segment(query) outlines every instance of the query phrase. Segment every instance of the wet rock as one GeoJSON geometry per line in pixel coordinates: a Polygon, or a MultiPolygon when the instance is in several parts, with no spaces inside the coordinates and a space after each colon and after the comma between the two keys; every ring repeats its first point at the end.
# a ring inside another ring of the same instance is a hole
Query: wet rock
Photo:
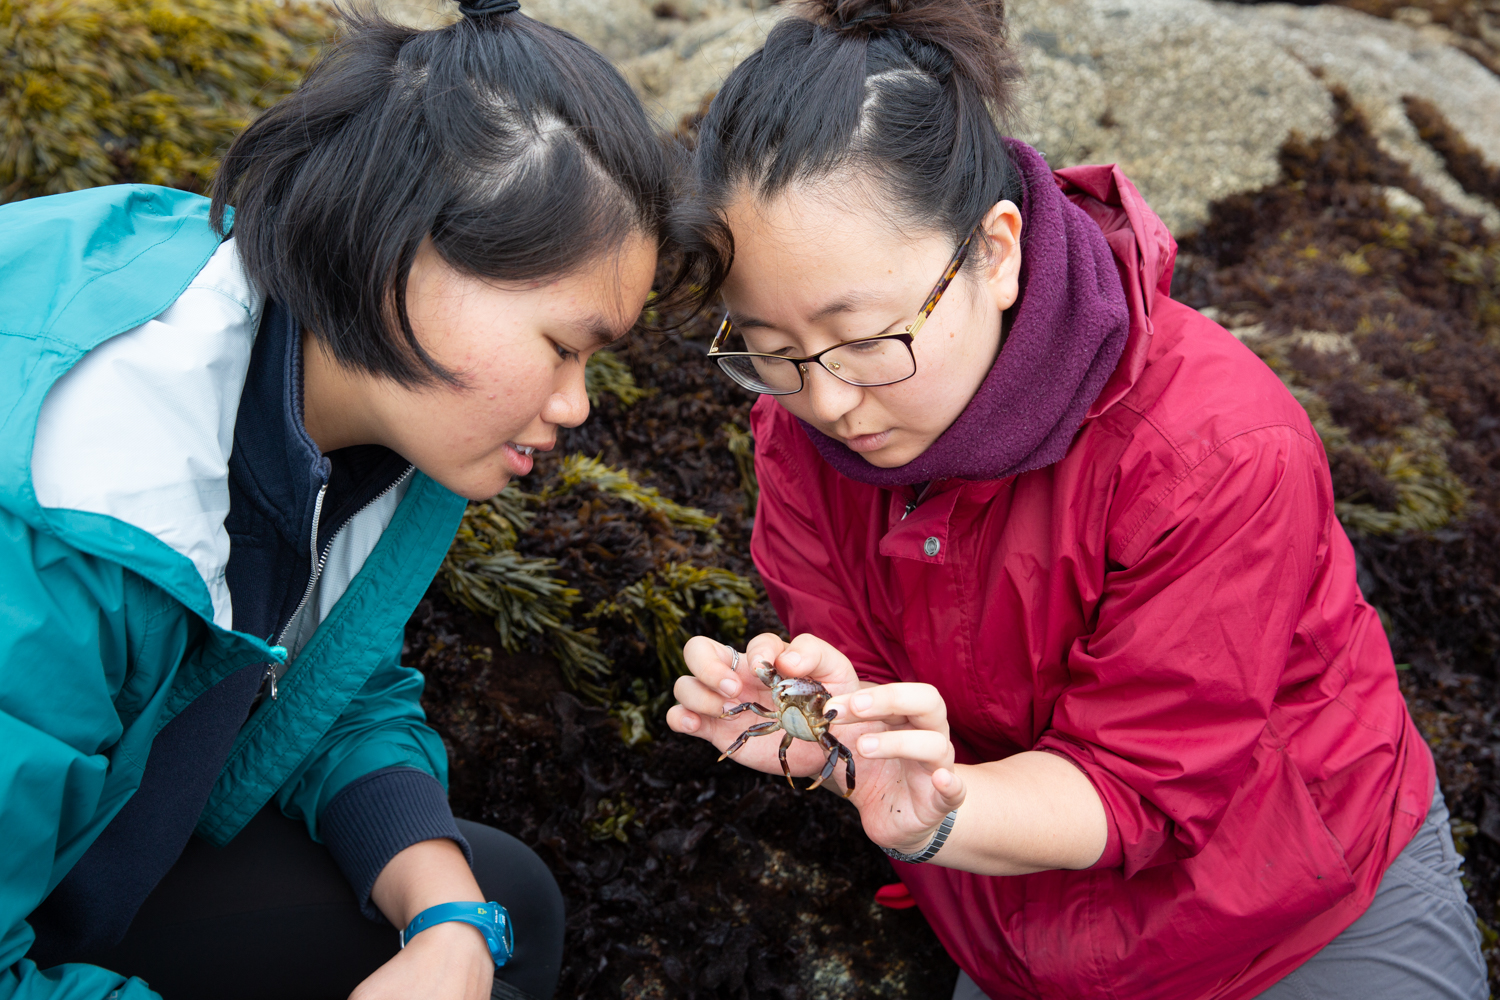
{"type": "Polygon", "coordinates": [[[1175,233],[1195,227],[1205,219],[1210,201],[1273,182],[1279,174],[1277,151],[1293,131],[1320,138],[1332,132],[1331,102],[1326,88],[1276,42],[1249,24],[1228,16],[1227,6],[1196,0],[1024,0],[1011,6],[1012,38],[1019,46],[1029,76],[1019,136],[1044,150],[1053,165],[1118,162],[1175,233]]]}
{"type": "Polygon", "coordinates": [[[1404,107],[1403,97],[1416,97],[1431,103],[1493,166],[1500,165],[1500,78],[1441,37],[1404,23],[1380,19],[1338,6],[1299,7],[1284,3],[1248,7],[1222,5],[1223,16],[1282,48],[1327,86],[1341,88],[1369,122],[1381,150],[1408,167],[1420,181],[1457,209],[1484,218],[1492,228],[1500,227],[1500,214],[1493,203],[1470,195],[1450,176],[1437,152],[1421,140],[1404,107]]]}
{"type": "Polygon", "coordinates": [[[738,63],[761,47],[770,30],[788,12],[784,6],[779,8],[733,9],[708,17],[683,29],[668,46],[622,63],[620,68],[662,128],[672,129],[685,117],[698,110],[706,98],[715,93],[727,75],[738,63]]]}
{"type": "MultiPolygon", "coordinates": [[[[1338,89],[1370,123],[1382,148],[1451,206],[1500,227],[1500,213],[1492,201],[1466,192],[1408,118],[1403,101],[1413,96],[1432,105],[1493,166],[1500,165],[1500,80],[1435,26],[1374,17],[1341,7],[1220,3],[1207,0],[1016,0],[1011,6],[1011,37],[1028,72],[1016,134],[1041,148],[1055,166],[1087,162],[1119,162],[1175,233],[1188,232],[1205,222],[1210,202],[1272,183],[1279,174],[1277,151],[1294,133],[1309,141],[1331,136],[1336,120],[1330,92],[1338,89]]],[[[615,55],[630,44],[578,32],[610,52],[662,127],[671,128],[699,109],[738,62],[758,48],[787,7],[752,7],[748,0],[663,0],[654,6],[659,30],[623,32],[640,50],[626,58],[615,55]]],[[[639,21],[646,0],[612,0],[596,6],[600,25],[618,8],[639,21]]],[[[536,0],[538,15],[571,27],[561,10],[578,0],[536,0]]]]}
{"type": "Polygon", "coordinates": [[[526,0],[522,8],[527,15],[568,31],[600,51],[612,60],[619,61],[658,47],[667,41],[674,29],[669,19],[658,19],[646,0],[526,0]]]}

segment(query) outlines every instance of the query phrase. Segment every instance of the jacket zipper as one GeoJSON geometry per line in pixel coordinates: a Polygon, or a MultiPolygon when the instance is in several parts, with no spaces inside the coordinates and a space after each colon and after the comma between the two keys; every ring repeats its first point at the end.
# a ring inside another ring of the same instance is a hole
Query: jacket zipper
{"type": "Polygon", "coordinates": [[[913,498],[909,499],[905,502],[905,509],[900,519],[903,520],[914,511],[927,494],[936,480],[929,480],[923,487],[920,493],[913,498]]]}
{"type": "MultiPolygon", "coordinates": [[[[409,465],[404,473],[349,517],[318,556],[303,595],[293,613],[277,638],[275,646],[282,647],[291,629],[308,603],[325,567],[334,539],[356,518],[371,506],[400,486],[413,472],[414,466],[409,465]]],[[[328,487],[326,483],[320,487],[315,503],[311,534],[311,552],[318,553],[318,529],[325,497],[328,487]]],[[[289,666],[289,660],[278,664],[269,664],[262,685],[269,684],[269,693],[272,700],[278,699],[277,681],[289,666]]]]}

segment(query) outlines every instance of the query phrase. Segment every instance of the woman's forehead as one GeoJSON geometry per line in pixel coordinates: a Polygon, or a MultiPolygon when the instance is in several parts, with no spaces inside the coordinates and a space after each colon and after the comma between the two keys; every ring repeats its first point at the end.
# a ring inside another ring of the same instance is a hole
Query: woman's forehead
{"type": "Polygon", "coordinates": [[[750,303],[764,298],[797,299],[807,320],[818,314],[845,311],[880,302],[892,294],[902,294],[908,280],[930,284],[931,278],[918,273],[930,257],[951,251],[942,235],[934,233],[915,239],[897,232],[885,216],[862,203],[863,198],[827,196],[826,190],[792,186],[769,198],[739,196],[726,207],[725,216],[734,238],[735,258],[724,290],[732,311],[744,300],[750,303]]]}

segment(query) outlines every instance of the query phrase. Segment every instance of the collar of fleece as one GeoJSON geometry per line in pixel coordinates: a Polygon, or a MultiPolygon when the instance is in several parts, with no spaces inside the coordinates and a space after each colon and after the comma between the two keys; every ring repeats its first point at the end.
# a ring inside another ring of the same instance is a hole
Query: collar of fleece
{"type": "Polygon", "coordinates": [[[1129,311],[1113,254],[1099,226],[1062,194],[1045,160],[1031,147],[1012,140],[1007,145],[1024,183],[1021,294],[1009,333],[991,370],[964,411],[920,456],[902,467],[880,468],[803,421],[804,429],[825,460],[841,474],[860,482],[891,489],[945,478],[998,479],[1041,468],[1060,460],[1122,355],[1129,329],[1129,311]]]}

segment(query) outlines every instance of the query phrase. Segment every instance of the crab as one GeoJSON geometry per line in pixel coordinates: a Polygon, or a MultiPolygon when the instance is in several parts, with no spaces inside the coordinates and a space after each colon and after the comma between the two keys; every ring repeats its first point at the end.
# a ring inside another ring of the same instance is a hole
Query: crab
{"type": "Polygon", "coordinates": [[[763,662],[753,669],[757,677],[770,689],[775,710],[769,710],[755,702],[746,702],[726,711],[720,718],[729,718],[748,710],[769,720],[749,727],[719,756],[720,762],[735,753],[752,737],[782,731],[784,735],[777,755],[789,784],[796,788],[785,756],[794,738],[815,743],[829,752],[822,771],[807,790],[816,789],[833,775],[839,757],[845,760],[845,789],[842,794],[846,798],[855,788],[855,769],[852,752],[832,735],[830,728],[838,710],[824,710],[831,695],[822,684],[808,678],[785,678],[776,673],[769,663],[763,662]]]}

